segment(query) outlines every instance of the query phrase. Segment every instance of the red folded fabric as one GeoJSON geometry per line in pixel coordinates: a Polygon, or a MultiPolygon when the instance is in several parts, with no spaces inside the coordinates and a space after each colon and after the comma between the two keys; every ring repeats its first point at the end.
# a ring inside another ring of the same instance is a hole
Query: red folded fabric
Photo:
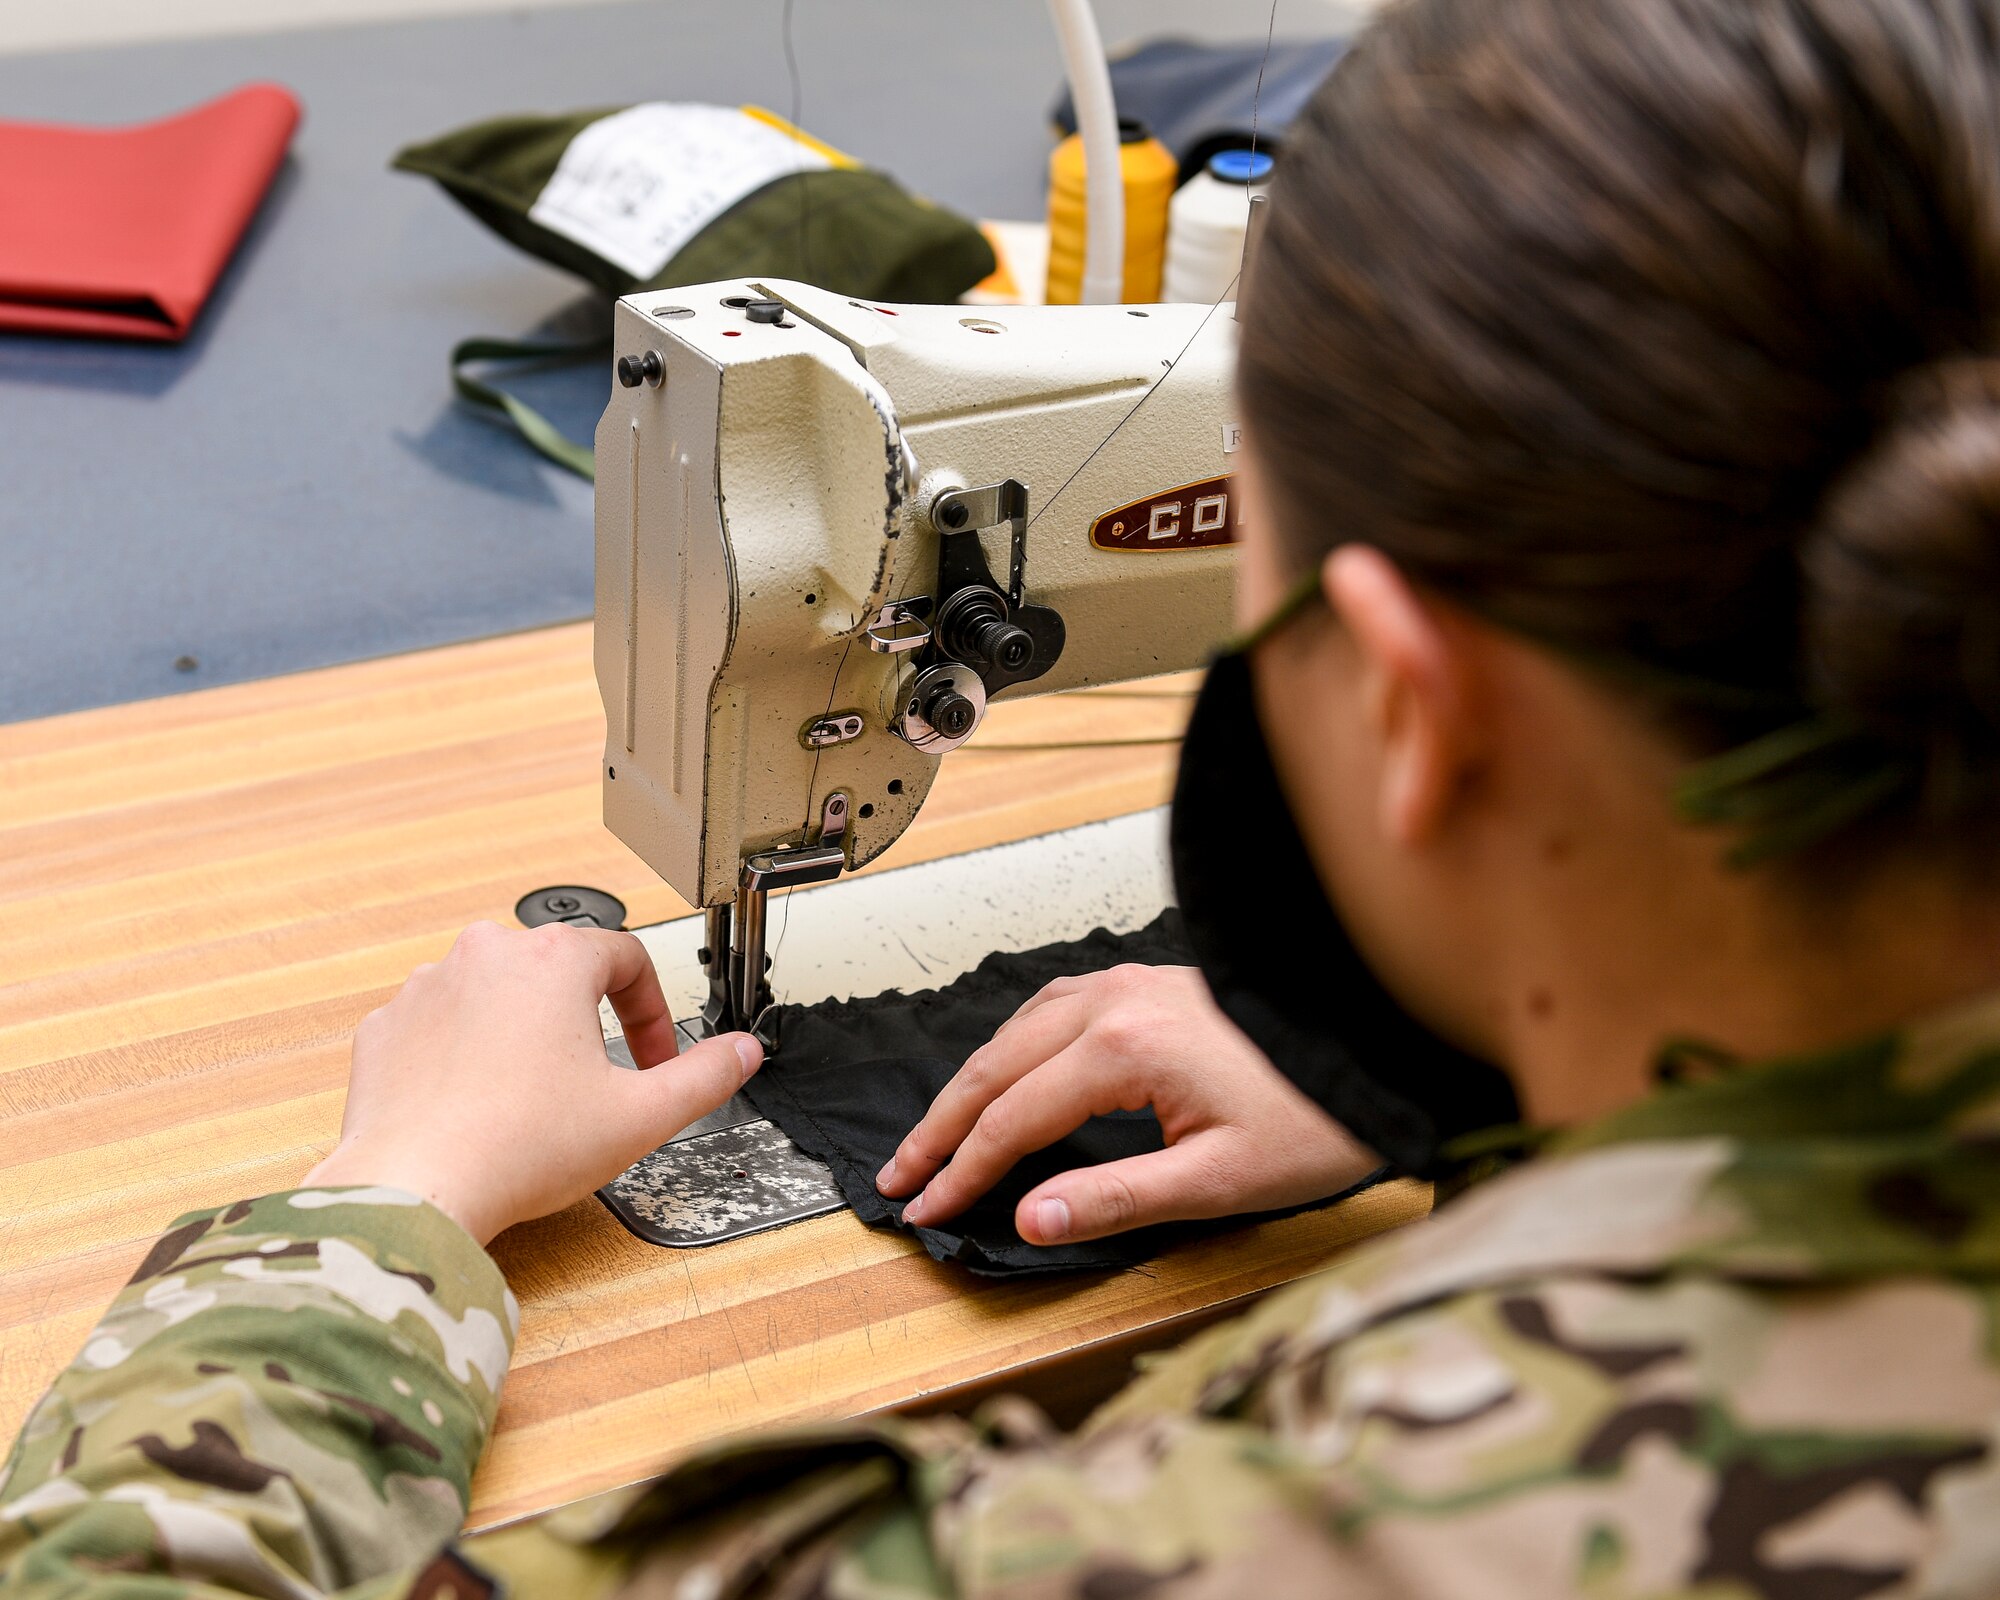
{"type": "Polygon", "coordinates": [[[187,335],[281,165],[301,111],[295,96],[277,85],[252,84],[173,117],[127,128],[105,129],[0,121],[0,328],[174,341],[187,335]]]}

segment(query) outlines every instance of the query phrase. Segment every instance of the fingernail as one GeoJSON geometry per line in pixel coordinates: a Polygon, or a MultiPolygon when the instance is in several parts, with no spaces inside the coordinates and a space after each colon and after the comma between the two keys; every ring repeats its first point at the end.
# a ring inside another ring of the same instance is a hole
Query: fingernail
{"type": "Polygon", "coordinates": [[[1068,1235],[1071,1225],[1071,1213],[1066,1201],[1056,1197],[1046,1197],[1038,1203],[1036,1213],[1038,1229],[1043,1243],[1058,1241],[1068,1235]]]}
{"type": "Polygon", "coordinates": [[[741,1066],[741,1080],[745,1082],[756,1073],[763,1061],[763,1048],[749,1035],[739,1035],[732,1041],[741,1066]]]}
{"type": "Polygon", "coordinates": [[[892,1157],[879,1172],[875,1181],[878,1191],[887,1193],[896,1183],[897,1168],[896,1160],[892,1157]]]}
{"type": "Polygon", "coordinates": [[[919,1221],[923,1210],[927,1195],[927,1191],[923,1191],[907,1202],[903,1215],[903,1222],[908,1223],[915,1223],[919,1221]]]}

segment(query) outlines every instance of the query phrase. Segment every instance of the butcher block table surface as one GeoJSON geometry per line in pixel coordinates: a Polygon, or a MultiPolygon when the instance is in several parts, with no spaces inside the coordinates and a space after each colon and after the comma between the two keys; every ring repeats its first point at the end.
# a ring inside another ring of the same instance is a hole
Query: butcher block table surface
{"type": "MultiPolygon", "coordinates": [[[[0,728],[0,1444],[10,1438],[157,1233],[182,1212],[293,1186],[337,1137],[351,1028],[472,919],[507,920],[523,892],[552,883],[591,883],[621,896],[636,927],[689,909],[600,824],[597,781],[602,735],[587,625],[574,625],[0,728]]],[[[1016,1283],[980,1281],[842,1213],[692,1252],[639,1243],[592,1200],[501,1237],[494,1249],[523,1305],[522,1332],[491,1447],[475,1483],[472,1524],[487,1525],[641,1477],[690,1444],[745,1428],[972,1396],[1014,1379],[1036,1388],[1098,1351],[1101,1363],[1174,1336],[1231,1303],[1312,1270],[1344,1245],[1422,1213],[1425,1191],[1399,1183],[1342,1204],[1179,1248],[1138,1270],[1016,1283]]],[[[1160,805],[1169,790],[1173,745],[1007,752],[999,746],[1174,735],[1194,685],[1182,677],[1135,694],[1091,691],[997,707],[975,744],[949,760],[918,820],[883,865],[909,864],[1160,805]]]]}

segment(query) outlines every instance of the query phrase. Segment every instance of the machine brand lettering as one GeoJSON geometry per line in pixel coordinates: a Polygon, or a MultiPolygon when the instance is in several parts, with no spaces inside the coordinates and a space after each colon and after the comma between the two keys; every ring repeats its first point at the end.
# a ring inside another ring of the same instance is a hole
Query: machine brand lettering
{"type": "Polygon", "coordinates": [[[1091,527],[1091,544],[1098,549],[1125,552],[1145,552],[1206,549],[1235,544],[1241,509],[1231,476],[1220,476],[1178,487],[1103,514],[1091,527]]]}

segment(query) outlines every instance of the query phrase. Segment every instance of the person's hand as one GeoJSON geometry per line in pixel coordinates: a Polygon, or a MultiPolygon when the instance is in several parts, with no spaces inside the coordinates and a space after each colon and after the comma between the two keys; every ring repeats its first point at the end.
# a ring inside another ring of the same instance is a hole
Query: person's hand
{"type": "Polygon", "coordinates": [[[377,1185],[406,1190],[433,1202],[484,1244],[510,1225],[554,1212],[593,1191],[701,1116],[720,1107],[762,1064],[762,1046],[748,1034],[721,1035],[678,1055],[673,1022],[649,955],[633,935],[554,924],[523,932],[484,922],[466,928],[442,962],[418,967],[395,999],[363,1020],[356,1033],[340,1144],[307,1178],[310,1185],[377,1185]],[[640,1072],[622,1070],[606,1055],[597,1004],[609,996],[640,1072]]]}
{"type": "Polygon", "coordinates": [[[913,1195],[903,1220],[935,1226],[966,1209],[1025,1155],[1054,1143],[1093,1116],[1152,1107],[1161,1122],[1166,1149],[1063,1174],[1030,1191],[1016,1208],[1016,1226],[1024,1240],[1039,1244],[1086,1240],[1156,1222],[1207,1218],[1302,1204],[1337,1193],[1381,1165],[1378,1158],[1290,1083],[1221,1012],[1195,969],[1127,966],[1050,983],[969,1058],[877,1177],[878,1189],[891,1199],[913,1195]]]}

